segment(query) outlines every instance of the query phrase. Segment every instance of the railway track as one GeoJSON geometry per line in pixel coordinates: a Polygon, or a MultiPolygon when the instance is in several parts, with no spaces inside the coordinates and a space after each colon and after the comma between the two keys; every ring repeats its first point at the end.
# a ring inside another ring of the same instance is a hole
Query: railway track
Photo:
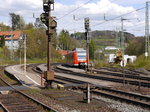
{"type": "MultiPolygon", "coordinates": [[[[145,96],[134,93],[127,92],[113,89],[110,88],[97,85],[96,85],[90,84],[94,86],[95,86],[96,90],[92,90],[93,95],[94,94],[103,96],[108,97],[113,99],[118,100],[129,103],[136,105],[138,105],[148,108],[150,108],[150,98],[149,96],[145,96]]],[[[64,84],[64,85],[66,88],[71,87],[79,88],[87,83],[88,82],[81,81],[74,79],[72,79],[60,76],[56,76],[55,82],[58,83],[64,84]]]]}
{"type": "MultiPolygon", "coordinates": [[[[0,87],[3,86],[7,86],[7,84],[5,83],[1,77],[0,78],[0,87]]],[[[1,71],[5,68],[3,66],[0,66],[0,71],[1,71]]],[[[1,74],[1,73],[0,72],[0,74],[1,74]]]]}
{"type": "MultiPolygon", "coordinates": [[[[94,85],[96,89],[94,90],[92,90],[93,95],[94,94],[103,96],[108,97],[113,99],[118,100],[129,103],[136,105],[139,105],[143,107],[150,108],[150,98],[149,96],[145,96],[135,93],[127,92],[119,90],[117,90],[107,87],[96,85],[94,85]]],[[[63,84],[64,86],[64,87],[68,88],[72,87],[79,88],[81,89],[82,87],[81,86],[88,83],[88,82],[77,80],[79,79],[72,79],[67,77],[59,76],[55,76],[55,78],[54,82],[63,84]]],[[[55,69],[56,72],[61,72],[69,74],[77,75],[80,73],[76,73],[66,70],[68,71],[66,71],[62,69],[55,69]]],[[[86,77],[88,76],[83,76],[86,77]]],[[[93,85],[92,83],[91,85],[93,85]]]]}
{"type": "Polygon", "coordinates": [[[130,103],[138,105],[144,107],[142,106],[150,108],[150,97],[137,94],[133,93],[126,92],[112,89],[108,88],[101,88],[95,91],[91,91],[95,94],[96,94],[112,98],[114,99],[115,97],[115,99],[130,103]]]}
{"type": "Polygon", "coordinates": [[[11,93],[13,94],[1,95],[0,96],[0,101],[3,108],[8,112],[34,112],[32,111],[36,112],[39,112],[40,109],[36,108],[38,107],[34,105],[26,99],[19,94],[15,93],[11,93]]]}
{"type": "Polygon", "coordinates": [[[48,106],[37,100],[28,95],[23,92],[18,90],[9,84],[4,80],[0,77],[0,80],[8,86],[12,88],[15,92],[3,95],[1,93],[0,98],[0,104],[6,112],[43,112],[48,111],[53,112],[57,112],[57,110],[53,109],[54,108],[48,106]],[[38,107],[41,106],[41,108],[38,107]]]}
{"type": "Polygon", "coordinates": [[[126,72],[126,69],[124,72],[123,69],[120,73],[118,72],[110,71],[96,70],[96,69],[92,71],[95,72],[99,74],[104,74],[114,76],[123,77],[123,74],[125,78],[137,79],[138,80],[150,81],[150,77],[142,76],[139,75],[141,74],[134,72],[126,72]],[[124,73],[121,73],[122,72],[124,73]]]}
{"type": "MultiPolygon", "coordinates": [[[[143,107],[150,108],[150,96],[146,96],[135,93],[127,92],[119,90],[117,90],[110,88],[97,85],[93,85],[96,87],[96,90],[93,90],[92,93],[95,94],[111,98],[117,100],[118,100],[129,103],[136,105],[139,105],[143,107]]],[[[64,84],[66,88],[67,88],[72,86],[77,88],[79,87],[80,89],[80,85],[83,85],[87,83],[88,82],[78,80],[76,79],[72,79],[65,77],[59,76],[55,76],[55,82],[59,83],[64,84]]],[[[63,71],[59,69],[59,71],[57,68],[57,71],[66,73],[67,72],[67,73],[71,73],[72,72],[65,71],[63,69],[63,71]]]]}
{"type": "Polygon", "coordinates": [[[122,72],[124,69],[124,73],[129,74],[138,75],[136,76],[141,75],[146,75],[150,74],[150,72],[148,71],[146,71],[147,73],[144,72],[143,74],[143,72],[130,69],[117,68],[111,67],[103,67],[98,70],[105,70],[115,72],[122,72]]]}
{"type": "Polygon", "coordinates": [[[84,77],[95,79],[103,80],[108,81],[116,82],[119,83],[123,83],[132,85],[141,86],[145,87],[150,88],[150,82],[146,80],[134,79],[133,77],[131,78],[123,76],[123,74],[117,74],[110,72],[103,72],[99,71],[99,74],[91,74],[81,73],[77,73],[72,71],[59,68],[55,68],[57,69],[54,69],[54,71],[59,72],[67,73],[73,75],[84,77]]]}
{"type": "Polygon", "coordinates": [[[0,77],[0,86],[6,86],[6,85],[3,81],[3,79],[2,81],[0,77]]]}

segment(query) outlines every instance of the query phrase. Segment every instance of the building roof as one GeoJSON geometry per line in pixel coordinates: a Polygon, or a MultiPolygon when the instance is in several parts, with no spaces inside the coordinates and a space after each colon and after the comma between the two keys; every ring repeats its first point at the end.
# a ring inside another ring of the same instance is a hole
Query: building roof
{"type": "Polygon", "coordinates": [[[58,50],[58,53],[62,55],[63,56],[64,56],[69,52],[66,50],[58,50]]]}
{"type": "Polygon", "coordinates": [[[14,40],[18,40],[22,34],[22,31],[0,31],[0,36],[4,35],[5,36],[5,40],[9,40],[13,39],[14,40]],[[11,37],[12,35],[12,39],[11,37]]]}

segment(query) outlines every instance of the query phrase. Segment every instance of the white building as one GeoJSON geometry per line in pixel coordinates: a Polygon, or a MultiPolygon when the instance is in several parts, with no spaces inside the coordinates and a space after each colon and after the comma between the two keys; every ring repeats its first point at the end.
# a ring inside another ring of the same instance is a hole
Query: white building
{"type": "Polygon", "coordinates": [[[108,46],[104,48],[106,49],[104,50],[118,50],[120,49],[114,46],[108,46]]]}
{"type": "MultiPolygon", "coordinates": [[[[124,57],[124,66],[126,66],[126,64],[132,63],[138,58],[135,56],[124,55],[123,59],[124,57]]],[[[109,54],[108,61],[110,63],[114,63],[115,61],[116,55],[114,54],[109,54]]],[[[123,61],[121,61],[120,65],[123,66],[123,61]]]]}
{"type": "Polygon", "coordinates": [[[0,36],[4,36],[5,38],[5,46],[9,47],[8,48],[8,49],[12,49],[15,50],[19,48],[19,41],[23,39],[23,33],[20,31],[0,31],[0,36]]]}

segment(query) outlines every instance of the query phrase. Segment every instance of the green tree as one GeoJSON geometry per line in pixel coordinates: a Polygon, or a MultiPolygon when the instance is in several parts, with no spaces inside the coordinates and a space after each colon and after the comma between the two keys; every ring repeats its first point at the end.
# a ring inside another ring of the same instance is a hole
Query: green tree
{"type": "Polygon", "coordinates": [[[45,27],[43,23],[41,22],[40,18],[36,18],[35,24],[34,24],[36,28],[45,29],[45,27]]]}
{"type": "Polygon", "coordinates": [[[47,41],[47,38],[45,34],[46,33],[41,30],[37,29],[29,29],[23,32],[26,34],[27,34],[27,57],[31,59],[36,58],[44,58],[46,57],[47,43],[46,45],[47,41]]]}
{"type": "Polygon", "coordinates": [[[27,23],[29,24],[26,24],[24,29],[26,30],[30,29],[34,29],[34,25],[31,23],[27,23]]]}
{"type": "Polygon", "coordinates": [[[69,39],[69,32],[64,30],[62,30],[59,35],[59,44],[60,48],[64,50],[68,50],[68,44],[67,46],[68,42],[67,44],[67,39],[69,39]]]}
{"type": "Polygon", "coordinates": [[[71,37],[76,39],[79,40],[85,40],[85,33],[77,32],[73,34],[71,34],[71,37]]]}
{"type": "Polygon", "coordinates": [[[11,55],[10,51],[5,45],[3,48],[3,53],[4,59],[10,59],[11,55]]]}
{"type": "Polygon", "coordinates": [[[81,46],[80,42],[75,39],[70,37],[69,32],[65,30],[62,30],[59,35],[59,47],[64,50],[72,50],[73,49],[81,46]]]}
{"type": "Polygon", "coordinates": [[[15,30],[20,29],[18,30],[23,29],[24,29],[25,23],[23,17],[21,17],[21,16],[14,13],[11,13],[9,14],[11,19],[12,25],[12,29],[15,30]]]}
{"type": "Polygon", "coordinates": [[[89,55],[90,59],[94,60],[92,59],[94,59],[94,55],[96,50],[96,45],[93,40],[90,40],[89,47],[89,55]]]}
{"type": "Polygon", "coordinates": [[[58,38],[56,33],[54,33],[51,38],[51,42],[53,47],[55,48],[53,49],[56,49],[58,45],[58,38]]]}
{"type": "Polygon", "coordinates": [[[4,23],[0,23],[0,31],[9,31],[11,29],[10,26],[5,25],[4,23]]]}
{"type": "Polygon", "coordinates": [[[5,45],[5,37],[4,36],[0,36],[0,46],[2,49],[5,45]]]}
{"type": "MultiPolygon", "coordinates": [[[[46,34],[45,31],[46,30],[43,30],[35,28],[30,28],[32,29],[25,30],[24,33],[27,34],[27,58],[32,59],[36,58],[41,59],[43,59],[47,57],[47,40],[48,42],[47,38],[48,39],[46,34]]],[[[56,47],[55,43],[54,38],[55,40],[55,36],[53,36],[52,39],[51,46],[52,44],[51,49],[51,53],[52,57],[56,58],[58,55],[58,54],[55,49],[55,45],[56,47]]],[[[22,45],[20,42],[20,46],[22,45]]]]}
{"type": "Polygon", "coordinates": [[[145,39],[143,37],[139,37],[137,38],[133,39],[135,40],[130,41],[129,45],[128,46],[125,51],[126,54],[130,55],[134,55],[139,56],[144,53],[145,49],[145,39]]]}

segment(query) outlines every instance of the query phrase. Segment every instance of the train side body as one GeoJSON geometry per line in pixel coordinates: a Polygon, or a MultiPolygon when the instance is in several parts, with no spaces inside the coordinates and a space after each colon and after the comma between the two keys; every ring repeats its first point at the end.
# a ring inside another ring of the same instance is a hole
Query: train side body
{"type": "Polygon", "coordinates": [[[65,58],[66,58],[66,63],[72,66],[80,66],[78,67],[82,66],[86,66],[87,65],[86,54],[86,50],[85,50],[82,48],[77,48],[67,54],[65,58]]]}

